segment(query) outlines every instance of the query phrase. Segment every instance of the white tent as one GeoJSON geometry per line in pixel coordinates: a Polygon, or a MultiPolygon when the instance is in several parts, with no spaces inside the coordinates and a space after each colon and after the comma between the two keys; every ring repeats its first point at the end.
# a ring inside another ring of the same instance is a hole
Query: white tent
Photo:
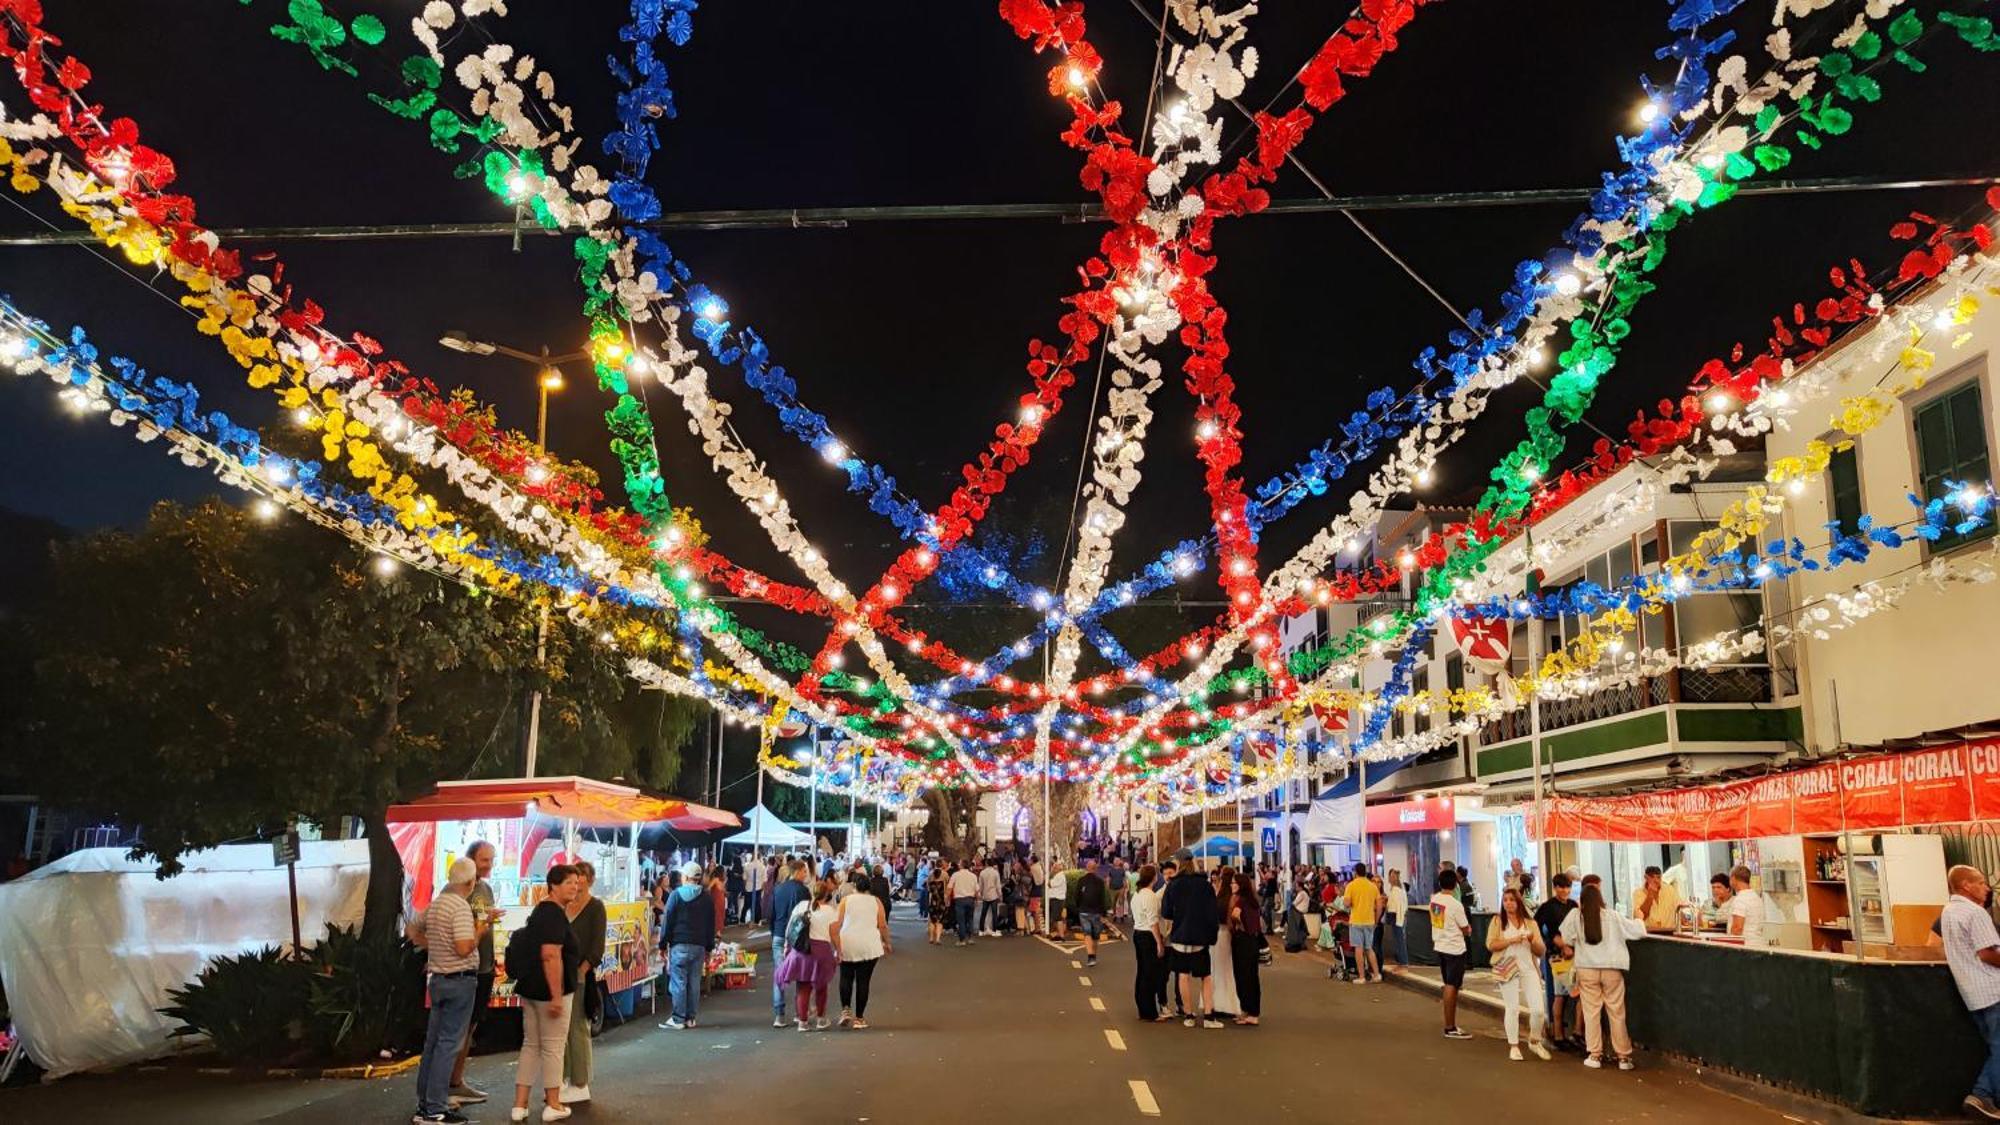
{"type": "Polygon", "coordinates": [[[812,847],[813,839],[809,834],[792,827],[766,808],[760,805],[743,814],[744,830],[721,841],[723,845],[753,846],[773,850],[806,850],[812,847]]]}

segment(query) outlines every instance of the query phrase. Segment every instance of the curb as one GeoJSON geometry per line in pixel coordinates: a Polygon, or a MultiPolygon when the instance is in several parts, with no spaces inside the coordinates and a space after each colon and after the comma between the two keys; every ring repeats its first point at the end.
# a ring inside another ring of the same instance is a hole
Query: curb
{"type": "Polygon", "coordinates": [[[393,1077],[407,1073],[420,1065],[422,1055],[418,1054],[388,1063],[372,1063],[347,1066],[317,1068],[311,1067],[206,1067],[180,1068],[158,1065],[143,1065],[133,1068],[138,1071],[160,1073],[175,1071],[210,1077],[221,1077],[241,1079],[282,1079],[305,1080],[328,1079],[372,1079],[393,1077]]]}

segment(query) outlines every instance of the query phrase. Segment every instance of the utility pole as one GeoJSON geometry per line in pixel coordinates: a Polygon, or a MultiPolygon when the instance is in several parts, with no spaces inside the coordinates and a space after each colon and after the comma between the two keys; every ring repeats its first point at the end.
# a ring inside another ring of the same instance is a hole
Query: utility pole
{"type": "MultiPolygon", "coordinates": [[[[549,394],[564,387],[561,364],[586,358],[588,353],[582,349],[553,357],[545,345],[538,353],[473,339],[463,331],[453,330],[444,334],[437,343],[448,349],[475,356],[502,356],[534,365],[537,375],[538,403],[535,445],[540,458],[546,459],[547,408],[549,394]]],[[[522,756],[524,777],[536,777],[542,693],[538,684],[530,693],[522,756]]],[[[545,666],[549,616],[548,604],[544,601],[538,606],[535,665],[538,671],[545,666]]],[[[536,473],[546,480],[547,466],[538,464],[528,468],[530,482],[536,483],[536,473]]]]}

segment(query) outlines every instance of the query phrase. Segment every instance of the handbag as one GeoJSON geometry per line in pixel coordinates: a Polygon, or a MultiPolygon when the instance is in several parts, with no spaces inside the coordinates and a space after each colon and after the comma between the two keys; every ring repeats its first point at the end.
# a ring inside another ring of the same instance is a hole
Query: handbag
{"type": "Polygon", "coordinates": [[[1274,953],[1266,936],[1260,932],[1257,936],[1258,947],[1257,956],[1258,965],[1268,966],[1273,964],[1275,959],[1274,953]]]}

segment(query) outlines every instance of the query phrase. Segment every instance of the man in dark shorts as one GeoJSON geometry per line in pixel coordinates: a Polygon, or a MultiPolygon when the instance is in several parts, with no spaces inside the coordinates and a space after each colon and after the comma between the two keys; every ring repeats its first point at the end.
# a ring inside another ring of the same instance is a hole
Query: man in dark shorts
{"type": "Polygon", "coordinates": [[[1210,973],[1210,952],[1218,937],[1220,918],[1215,894],[1207,878],[1194,868],[1192,852],[1184,848],[1175,854],[1179,869],[1162,896],[1161,916],[1168,924],[1168,970],[1181,978],[1180,994],[1185,1013],[1184,1026],[1220,1029],[1223,1022],[1213,1018],[1213,983],[1210,973]],[[1199,1003],[1195,982],[1199,981],[1199,1003]]]}
{"type": "Polygon", "coordinates": [[[1105,913],[1108,907],[1108,886],[1104,877],[1098,873],[1099,860],[1095,857],[1084,859],[1084,871],[1077,879],[1077,886],[1074,892],[1077,905],[1077,921],[1082,932],[1086,953],[1086,967],[1094,967],[1097,962],[1096,952],[1098,939],[1103,930],[1105,913]]]}
{"type": "Polygon", "coordinates": [[[1457,878],[1455,870],[1440,870],[1437,879],[1437,890],[1429,904],[1433,949],[1439,960],[1442,989],[1444,1036],[1450,1039],[1472,1039],[1472,1035],[1457,1027],[1455,1018],[1459,991],[1463,985],[1467,954],[1467,941],[1471,928],[1463,905],[1456,896],[1457,878]]]}
{"type": "Polygon", "coordinates": [[[476,864],[477,878],[467,898],[476,920],[486,919],[490,923],[481,933],[478,945],[478,964],[475,993],[470,1026],[461,1044],[450,1081],[449,1098],[453,1108],[488,1101],[486,1092],[470,1085],[464,1077],[471,1046],[488,1011],[496,978],[495,948],[491,922],[497,919],[494,891],[487,880],[494,866],[496,851],[491,843],[481,840],[470,845],[464,855],[476,864]]]}

